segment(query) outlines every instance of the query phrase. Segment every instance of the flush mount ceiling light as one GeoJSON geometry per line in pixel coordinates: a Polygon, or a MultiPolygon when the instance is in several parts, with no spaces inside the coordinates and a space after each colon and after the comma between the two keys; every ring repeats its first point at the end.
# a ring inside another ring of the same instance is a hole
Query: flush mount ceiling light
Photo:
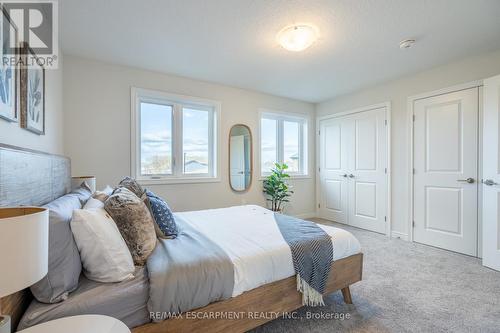
{"type": "Polygon", "coordinates": [[[279,32],[277,36],[277,40],[280,45],[287,50],[295,52],[303,51],[309,47],[318,39],[319,33],[318,29],[312,25],[306,24],[299,24],[286,27],[279,32]]]}

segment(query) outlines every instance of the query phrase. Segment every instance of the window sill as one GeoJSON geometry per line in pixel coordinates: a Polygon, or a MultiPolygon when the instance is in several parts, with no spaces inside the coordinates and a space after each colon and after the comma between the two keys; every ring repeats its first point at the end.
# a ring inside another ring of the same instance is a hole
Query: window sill
{"type": "Polygon", "coordinates": [[[220,176],[216,178],[208,177],[192,177],[188,178],[184,177],[185,178],[172,178],[166,179],[168,178],[156,179],[136,179],[140,185],[161,185],[182,184],[189,184],[208,183],[212,183],[221,182],[220,176]]]}
{"type": "MultiPolygon", "coordinates": [[[[290,176],[289,180],[302,179],[312,179],[312,176],[310,175],[290,175],[290,176]]],[[[262,181],[266,179],[267,177],[267,175],[263,175],[259,177],[259,180],[262,181]]]]}

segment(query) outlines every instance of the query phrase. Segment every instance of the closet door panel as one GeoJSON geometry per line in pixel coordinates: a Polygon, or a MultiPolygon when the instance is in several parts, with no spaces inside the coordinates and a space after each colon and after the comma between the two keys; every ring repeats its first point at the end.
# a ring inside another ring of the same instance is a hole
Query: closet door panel
{"type": "Polygon", "coordinates": [[[319,216],[334,221],[341,223],[347,223],[348,207],[347,203],[348,197],[348,186],[347,179],[349,139],[349,123],[342,119],[333,119],[320,122],[320,199],[319,216]]]}
{"type": "Polygon", "coordinates": [[[386,107],[359,113],[352,115],[352,137],[350,150],[349,197],[349,224],[365,229],[381,233],[386,233],[386,202],[387,198],[386,177],[387,155],[386,114],[386,107]]]}

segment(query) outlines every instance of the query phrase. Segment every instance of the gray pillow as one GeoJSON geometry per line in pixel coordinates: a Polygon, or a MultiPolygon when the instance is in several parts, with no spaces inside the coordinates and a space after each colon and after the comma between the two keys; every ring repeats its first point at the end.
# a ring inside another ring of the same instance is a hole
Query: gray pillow
{"type": "Polygon", "coordinates": [[[154,249],[156,245],[156,240],[155,223],[145,203],[132,192],[124,187],[122,187],[115,190],[105,203],[105,210],[108,212],[115,222],[130,251],[135,264],[139,266],[144,265],[148,257],[154,249]]]}
{"type": "Polygon", "coordinates": [[[92,191],[91,190],[86,183],[83,183],[80,187],[73,190],[72,190],[70,194],[75,194],[78,198],[80,201],[82,206],[86,205],[85,204],[91,196],[92,195],[92,191]]]}
{"type": "Polygon", "coordinates": [[[72,192],[55,200],[44,206],[49,209],[49,254],[48,273],[43,279],[31,286],[31,291],[36,299],[40,302],[47,303],[56,303],[65,300],[70,292],[74,291],[78,286],[78,282],[81,271],[81,262],[78,250],[71,231],[70,226],[73,210],[82,208],[82,203],[87,201],[91,194],[87,189],[79,188],[72,192]]]}

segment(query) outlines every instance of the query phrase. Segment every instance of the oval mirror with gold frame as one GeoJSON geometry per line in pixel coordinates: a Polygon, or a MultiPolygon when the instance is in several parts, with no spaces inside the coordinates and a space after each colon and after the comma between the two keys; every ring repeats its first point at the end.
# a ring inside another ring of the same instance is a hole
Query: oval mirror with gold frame
{"type": "Polygon", "coordinates": [[[250,187],[252,182],[253,160],[253,153],[252,136],[250,128],[247,126],[242,124],[238,124],[231,127],[229,138],[229,180],[232,190],[236,192],[246,192],[250,187]]]}

